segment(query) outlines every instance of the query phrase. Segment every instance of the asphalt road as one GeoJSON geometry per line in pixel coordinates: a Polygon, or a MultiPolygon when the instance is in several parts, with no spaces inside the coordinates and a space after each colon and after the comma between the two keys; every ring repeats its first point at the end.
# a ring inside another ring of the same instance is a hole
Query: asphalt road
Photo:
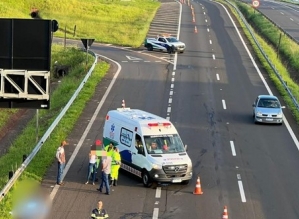
{"type": "Polygon", "coordinates": [[[42,185],[54,196],[51,218],[88,218],[98,199],[102,199],[111,218],[221,218],[224,206],[228,206],[229,218],[251,218],[264,219],[283,218],[294,219],[299,217],[299,192],[297,188],[299,180],[296,170],[299,163],[297,146],[290,135],[288,121],[297,135],[299,129],[294,124],[286,108],[285,115],[287,119],[283,126],[263,125],[254,125],[252,119],[252,104],[257,94],[277,93],[270,83],[266,86],[264,82],[269,82],[267,75],[257,69],[258,64],[252,60],[239,35],[226,11],[220,4],[208,1],[191,2],[195,13],[195,22],[192,22],[191,6],[187,2],[182,5],[182,16],[180,28],[180,38],[187,46],[186,52],[173,57],[173,65],[158,55],[141,50],[135,51],[95,44],[91,48],[94,52],[110,58],[121,64],[114,63],[106,78],[99,84],[94,97],[88,105],[69,139],[70,144],[67,150],[67,158],[71,162],[73,152],[77,146],[78,152],[64,179],[65,183],[62,187],[54,187],[56,174],[56,163],[51,167],[42,185]],[[103,121],[107,111],[121,106],[121,99],[125,99],[127,107],[138,108],[169,118],[176,126],[184,143],[188,145],[188,153],[193,163],[194,178],[187,186],[179,185],[159,185],[151,189],[144,188],[139,180],[126,173],[121,172],[118,186],[114,188],[112,195],[108,196],[96,191],[97,186],[85,185],[90,145],[102,136],[103,121]],[[203,195],[193,195],[197,176],[200,176],[203,195]],[[106,97],[104,94],[113,82],[112,88],[106,97]],[[97,106],[99,110],[98,116],[93,116],[97,106]],[[193,33],[196,25],[198,32],[193,33]]]}
{"type": "MultiPolygon", "coordinates": [[[[299,10],[299,6],[297,5],[276,1],[260,1],[260,6],[256,9],[261,13],[268,17],[270,20],[287,33],[294,39],[299,43],[299,18],[298,14],[299,10]]],[[[244,1],[250,4],[252,4],[252,1],[244,1]]]]}

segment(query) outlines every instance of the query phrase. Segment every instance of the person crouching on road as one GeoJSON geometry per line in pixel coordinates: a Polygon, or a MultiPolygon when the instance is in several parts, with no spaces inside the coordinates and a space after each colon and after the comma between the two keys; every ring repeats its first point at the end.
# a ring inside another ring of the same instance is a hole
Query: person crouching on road
{"type": "Polygon", "coordinates": [[[60,147],[59,146],[56,153],[57,163],[58,161],[58,165],[57,182],[56,180],[57,185],[61,185],[63,184],[62,179],[63,170],[64,170],[66,162],[64,146],[69,144],[65,141],[62,141],[60,147]]]}
{"type": "Polygon", "coordinates": [[[103,203],[100,199],[98,202],[98,204],[97,208],[93,209],[92,212],[91,217],[92,219],[107,218],[109,217],[107,212],[104,208],[103,210],[103,203]]]}
{"type": "Polygon", "coordinates": [[[109,175],[111,171],[111,163],[112,159],[111,156],[107,156],[105,157],[103,156],[101,160],[102,160],[102,178],[100,186],[97,190],[101,192],[102,192],[104,185],[106,188],[106,193],[104,194],[110,195],[110,190],[109,179],[109,175]]]}
{"type": "Polygon", "coordinates": [[[114,150],[113,154],[112,155],[111,174],[111,186],[113,183],[113,186],[117,186],[118,175],[121,163],[121,158],[120,153],[118,148],[114,146],[113,150],[114,150]]]}

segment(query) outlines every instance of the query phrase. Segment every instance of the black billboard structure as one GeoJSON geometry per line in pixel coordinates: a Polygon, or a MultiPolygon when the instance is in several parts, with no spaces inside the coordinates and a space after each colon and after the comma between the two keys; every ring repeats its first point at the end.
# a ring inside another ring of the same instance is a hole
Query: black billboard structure
{"type": "Polygon", "coordinates": [[[32,19],[0,19],[0,103],[0,108],[22,108],[45,109],[50,109],[50,77],[51,55],[51,41],[52,21],[50,20],[32,19]]]}

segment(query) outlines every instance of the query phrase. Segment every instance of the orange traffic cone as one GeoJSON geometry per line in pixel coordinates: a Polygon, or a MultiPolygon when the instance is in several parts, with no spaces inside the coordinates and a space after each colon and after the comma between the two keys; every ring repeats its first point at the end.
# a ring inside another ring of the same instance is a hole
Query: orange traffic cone
{"type": "Polygon", "coordinates": [[[228,219],[228,215],[227,206],[224,206],[224,209],[222,219],[228,219]]]}
{"type": "Polygon", "coordinates": [[[200,179],[198,176],[195,189],[193,193],[194,194],[198,195],[203,194],[202,190],[201,189],[200,179]]]}
{"type": "Polygon", "coordinates": [[[195,25],[194,32],[195,33],[197,33],[197,27],[195,25]]]}

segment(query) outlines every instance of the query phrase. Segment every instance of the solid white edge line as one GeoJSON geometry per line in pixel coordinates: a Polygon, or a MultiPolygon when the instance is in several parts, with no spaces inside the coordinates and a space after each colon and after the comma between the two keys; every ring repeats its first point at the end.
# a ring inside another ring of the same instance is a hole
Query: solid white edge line
{"type": "Polygon", "coordinates": [[[230,142],[232,153],[233,156],[236,156],[236,151],[235,150],[234,143],[235,142],[231,141],[230,142]]]}
{"type": "Polygon", "coordinates": [[[238,184],[241,197],[242,202],[246,202],[246,199],[244,190],[243,186],[242,181],[238,180],[238,184]]]}
{"type": "MultiPolygon", "coordinates": [[[[223,4],[219,3],[225,10],[229,17],[244,47],[251,60],[263,83],[267,90],[270,95],[274,95],[273,94],[271,90],[261,72],[256,63],[254,59],[242,37],[238,29],[235,24],[235,23],[230,14],[226,8],[223,4]]],[[[284,117],[283,120],[285,124],[285,125],[289,132],[298,150],[299,150],[299,142],[293,131],[288,122],[286,118],[283,116],[284,117]]]]}
{"type": "MultiPolygon", "coordinates": [[[[107,57],[97,54],[97,55],[113,62],[118,66],[118,69],[114,76],[105,93],[97,107],[95,111],[79,141],[75,149],[65,167],[64,172],[63,170],[62,180],[63,180],[73,162],[83,143],[97,116],[109,93],[117,78],[121,70],[121,65],[117,62],[107,57]]],[[[50,198],[52,202],[57,193],[60,186],[59,185],[55,185],[51,193],[50,194],[50,198]]]]}

